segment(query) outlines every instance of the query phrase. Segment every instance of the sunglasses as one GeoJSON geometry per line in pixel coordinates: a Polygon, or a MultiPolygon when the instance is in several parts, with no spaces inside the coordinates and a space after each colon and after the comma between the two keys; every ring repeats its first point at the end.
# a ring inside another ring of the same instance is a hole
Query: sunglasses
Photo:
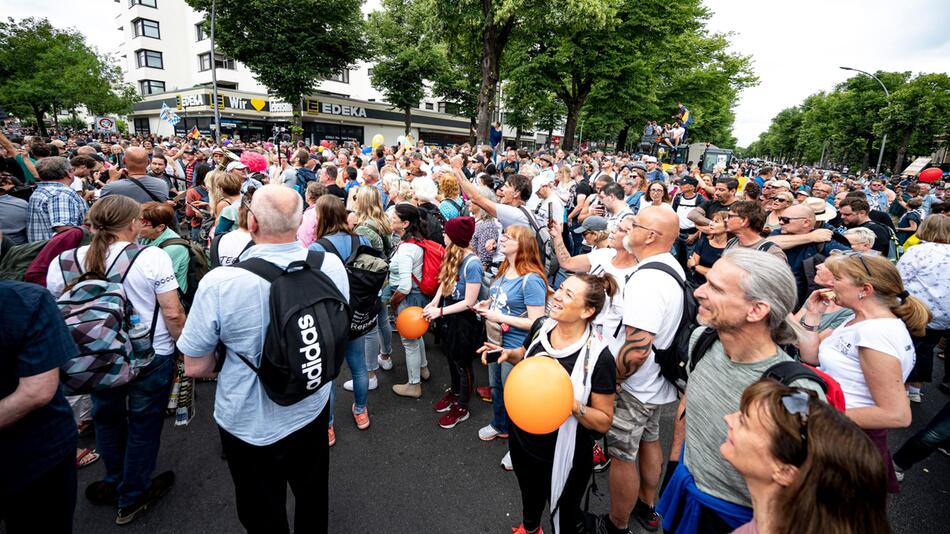
{"type": "Polygon", "coordinates": [[[865,259],[864,258],[865,254],[851,250],[841,250],[837,249],[830,252],[830,256],[835,256],[856,257],[859,259],[866,273],[869,277],[873,277],[873,276],[865,259]]]}
{"type": "Polygon", "coordinates": [[[659,231],[655,229],[641,225],[635,222],[631,221],[632,226],[656,233],[658,235],[662,235],[662,232],[659,231]]]}
{"type": "Polygon", "coordinates": [[[805,217],[793,217],[781,216],[777,218],[779,222],[784,225],[789,223],[793,220],[799,220],[808,219],[805,217]]]}
{"type": "Polygon", "coordinates": [[[802,447],[797,464],[801,465],[807,456],[807,425],[809,413],[809,405],[810,397],[804,390],[795,390],[794,392],[781,397],[781,402],[786,411],[792,415],[797,415],[800,420],[799,432],[802,443],[802,447]]]}

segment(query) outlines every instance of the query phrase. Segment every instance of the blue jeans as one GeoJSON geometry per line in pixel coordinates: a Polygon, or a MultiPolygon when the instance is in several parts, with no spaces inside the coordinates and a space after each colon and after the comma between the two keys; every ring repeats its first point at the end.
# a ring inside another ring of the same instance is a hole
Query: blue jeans
{"type": "MultiPolygon", "coordinates": [[[[427,367],[427,362],[424,337],[412,340],[401,337],[406,359],[408,379],[408,384],[417,384],[421,383],[421,367],[427,367]]],[[[405,308],[413,306],[423,307],[430,301],[417,289],[413,288],[407,297],[398,306],[398,312],[402,312],[405,308]]]]}
{"type": "Polygon", "coordinates": [[[912,437],[894,454],[893,459],[896,465],[905,470],[929,456],[937,448],[950,446],[950,401],[948,401],[939,413],[927,424],[925,428],[912,437]]]}
{"type": "MultiPolygon", "coordinates": [[[[345,356],[347,364],[350,368],[352,377],[355,402],[355,409],[356,413],[362,413],[366,411],[366,407],[368,395],[368,377],[366,363],[364,356],[364,349],[366,340],[369,335],[365,335],[347,343],[345,356]]],[[[336,384],[331,389],[330,402],[329,400],[330,412],[329,422],[332,427],[333,421],[333,409],[336,393],[336,384]]]]}
{"type": "Polygon", "coordinates": [[[392,329],[389,319],[389,301],[392,293],[389,286],[383,287],[383,294],[381,298],[381,308],[377,320],[377,332],[371,332],[366,336],[365,353],[365,358],[366,366],[368,371],[376,371],[380,367],[377,358],[379,354],[391,355],[392,351],[392,329]]]}
{"type": "Polygon", "coordinates": [[[164,412],[168,402],[175,366],[174,355],[156,355],[153,361],[143,369],[135,379],[126,385],[92,393],[92,415],[95,426],[97,447],[106,467],[105,483],[116,485],[119,493],[118,507],[128,507],[144,496],[151,486],[151,476],[156,464],[164,420],[164,412]]]}
{"type": "Polygon", "coordinates": [[[496,363],[489,363],[489,382],[492,393],[492,403],[493,417],[491,423],[492,427],[496,430],[502,433],[508,433],[508,422],[507,413],[504,404],[504,383],[513,367],[510,363],[504,362],[500,364],[496,363]]]}

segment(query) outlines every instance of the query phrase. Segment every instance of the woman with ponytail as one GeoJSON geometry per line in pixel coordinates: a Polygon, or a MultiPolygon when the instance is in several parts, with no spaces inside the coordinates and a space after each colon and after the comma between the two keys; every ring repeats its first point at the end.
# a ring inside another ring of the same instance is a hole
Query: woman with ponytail
{"type": "MultiPolygon", "coordinates": [[[[614,410],[617,370],[614,358],[606,344],[594,331],[592,322],[602,309],[608,297],[613,297],[618,291],[617,281],[610,275],[575,274],[565,280],[551,298],[550,317],[541,317],[533,321],[528,334],[518,346],[503,349],[498,360],[500,364],[517,366],[523,359],[533,357],[549,357],[555,359],[570,376],[574,396],[572,415],[557,429],[550,433],[541,435],[529,433],[511,422],[509,446],[512,465],[520,486],[522,501],[522,525],[512,530],[516,534],[541,533],[541,519],[546,503],[550,506],[554,534],[584,532],[584,516],[580,506],[593,466],[592,449],[596,435],[605,434],[611,425],[614,410]]],[[[487,343],[478,351],[483,353],[501,348],[497,344],[487,343]]]]}
{"type": "Polygon", "coordinates": [[[178,285],[171,259],[163,249],[134,244],[143,227],[141,206],[133,199],[119,195],[110,195],[95,202],[86,216],[93,235],[90,245],[66,251],[51,263],[47,278],[47,287],[56,298],[68,290],[63,268],[71,278],[84,273],[121,279],[126,296],[141,324],[150,325],[154,358],[126,385],[91,393],[97,446],[106,466],[106,478],[88,485],[84,494],[95,504],[118,504],[117,524],[127,524],[169,490],[174,481],[174,473],[169,471],[150,479],[158,456],[163,421],[175,370],[175,344],[185,323],[185,313],[178,296],[178,285]]]}
{"type": "Polygon", "coordinates": [[[451,387],[435,405],[435,410],[440,413],[448,412],[438,420],[442,428],[450,429],[469,418],[469,403],[474,386],[474,373],[472,362],[484,337],[484,324],[472,309],[478,301],[482,283],[483,269],[480,259],[470,246],[475,228],[475,218],[459,216],[448,220],[444,226],[445,253],[439,275],[439,287],[431,302],[423,311],[428,321],[443,320],[445,346],[443,352],[447,355],[451,379],[451,387]]]}
{"type": "Polygon", "coordinates": [[[896,493],[899,489],[887,445],[887,429],[908,427],[911,421],[911,411],[904,384],[914,365],[915,355],[911,336],[922,336],[931,317],[928,307],[921,301],[907,292],[897,268],[887,258],[851,252],[831,255],[823,264],[835,276],[830,287],[814,291],[805,302],[806,311],[799,323],[806,331],[800,338],[799,346],[803,361],[816,365],[839,382],[845,395],[846,415],[867,433],[878,447],[888,470],[889,490],[896,493]],[[831,302],[854,311],[855,317],[831,331],[817,332],[819,321],[831,302]]]}

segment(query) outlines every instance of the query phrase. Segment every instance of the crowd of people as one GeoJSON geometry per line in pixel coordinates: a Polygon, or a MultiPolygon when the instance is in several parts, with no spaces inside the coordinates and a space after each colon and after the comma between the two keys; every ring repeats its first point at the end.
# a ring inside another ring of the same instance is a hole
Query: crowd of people
{"type": "MultiPolygon", "coordinates": [[[[0,517],[9,532],[72,532],[78,469],[102,459],[107,476],[83,489],[89,503],[116,508],[116,524],[129,524],[174,487],[174,472],[155,473],[165,416],[184,426],[192,419],[194,380],[216,380],[214,418],[234,486],[237,516],[247,532],[328,532],[328,451],[336,442],[333,404],[345,395],[357,430],[371,430],[370,393],[402,352],[407,376],[391,393],[418,400],[432,375],[428,364],[434,342],[448,361],[450,387],[434,405],[433,421],[448,431],[468,422],[473,398],[492,403],[491,417],[457,439],[509,440],[501,465],[513,473],[523,501],[518,534],[540,533],[546,505],[554,532],[624,533],[633,520],[649,531],[692,533],[890,532],[885,502],[912,466],[949,442],[950,404],[891,457],[887,431],[907,427],[944,351],[950,319],[950,222],[946,181],[929,184],[904,176],[847,175],[815,168],[731,162],[707,174],[689,164],[662,166],[652,154],[455,146],[274,143],[83,135],[17,137],[0,134],[0,315],[4,361],[0,383],[0,450],[9,461],[0,480],[0,517]],[[504,389],[509,373],[526,359],[553,357],[570,377],[574,399],[570,417],[549,434],[531,434],[508,416],[504,389]],[[581,506],[593,473],[608,470],[609,508],[596,516],[581,506]],[[393,320],[409,307],[420,307],[433,335],[420,337],[393,328],[393,320]],[[299,502],[291,523],[285,508],[287,484],[299,502]],[[95,432],[96,449],[77,448],[77,435],[95,432]],[[675,428],[663,428],[661,412],[676,405],[675,428]],[[672,449],[661,448],[660,432],[673,433],[672,449]],[[333,381],[344,362],[351,379],[333,381]]],[[[672,146],[685,139],[690,113],[681,107],[672,146]]],[[[936,387],[950,395],[946,373],[936,387]]]]}

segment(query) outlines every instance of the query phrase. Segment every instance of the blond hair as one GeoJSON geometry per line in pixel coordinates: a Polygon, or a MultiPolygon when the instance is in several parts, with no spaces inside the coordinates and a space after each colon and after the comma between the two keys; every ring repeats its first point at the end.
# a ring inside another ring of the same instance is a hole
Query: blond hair
{"type": "Polygon", "coordinates": [[[942,244],[946,244],[950,243],[950,217],[944,214],[932,214],[924,219],[916,233],[917,237],[922,241],[942,244]]]}
{"type": "Polygon", "coordinates": [[[385,216],[382,208],[380,195],[377,189],[372,186],[363,185],[357,188],[354,197],[353,207],[358,219],[358,223],[362,223],[368,221],[374,221],[381,236],[391,234],[392,230],[389,218],[385,216]]]}
{"type": "Polygon", "coordinates": [[[445,248],[445,252],[439,273],[438,279],[443,297],[447,297],[452,294],[457,281],[460,275],[460,267],[463,260],[466,255],[466,249],[459,246],[451,241],[445,248]]]}
{"type": "Polygon", "coordinates": [[[907,294],[900,273],[891,261],[881,256],[863,255],[842,255],[829,256],[823,263],[836,278],[845,277],[858,286],[868,284],[872,286],[875,298],[883,305],[889,308],[891,312],[903,321],[911,335],[918,337],[924,336],[927,324],[932,320],[932,315],[927,305],[915,297],[907,294]]]}
{"type": "Polygon", "coordinates": [[[439,179],[439,189],[443,197],[447,199],[456,199],[460,194],[460,188],[456,177],[449,173],[443,173],[439,179]]]}

